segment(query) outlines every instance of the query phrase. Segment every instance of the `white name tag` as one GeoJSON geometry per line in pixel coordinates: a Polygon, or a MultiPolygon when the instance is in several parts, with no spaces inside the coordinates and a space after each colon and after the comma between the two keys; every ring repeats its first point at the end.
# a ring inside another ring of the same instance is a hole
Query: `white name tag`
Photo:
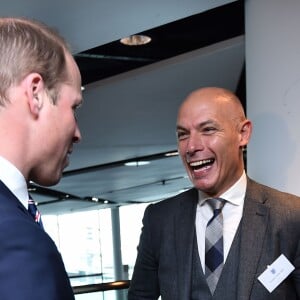
{"type": "Polygon", "coordinates": [[[282,254],[271,264],[271,265],[267,267],[266,271],[263,272],[258,278],[258,279],[270,293],[292,272],[295,268],[286,257],[282,254]]]}

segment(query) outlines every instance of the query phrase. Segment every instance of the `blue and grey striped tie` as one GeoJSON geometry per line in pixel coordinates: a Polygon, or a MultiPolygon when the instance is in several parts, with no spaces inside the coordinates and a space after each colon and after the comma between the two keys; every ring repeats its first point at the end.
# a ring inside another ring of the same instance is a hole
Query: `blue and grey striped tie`
{"type": "Polygon", "coordinates": [[[214,198],[206,200],[206,201],[210,206],[213,210],[213,217],[209,220],[206,228],[205,241],[205,276],[209,287],[212,294],[213,294],[216,288],[219,278],[221,274],[224,263],[223,248],[223,220],[222,209],[225,204],[226,200],[219,198],[214,198]]]}

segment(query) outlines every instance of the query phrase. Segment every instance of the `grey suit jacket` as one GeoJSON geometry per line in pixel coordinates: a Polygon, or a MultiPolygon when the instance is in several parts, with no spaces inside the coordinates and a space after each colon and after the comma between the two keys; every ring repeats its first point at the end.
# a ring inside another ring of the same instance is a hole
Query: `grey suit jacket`
{"type": "MultiPolygon", "coordinates": [[[[262,185],[248,179],[243,215],[241,223],[241,243],[239,269],[236,296],[236,300],[285,300],[300,299],[300,198],[262,185]],[[257,278],[281,253],[285,255],[295,267],[293,273],[270,294],[257,278]]],[[[190,300],[192,257],[192,248],[195,229],[195,219],[198,196],[197,190],[192,189],[174,197],[149,206],[145,211],[137,258],[128,294],[128,300],[158,299],[161,294],[163,300],[190,300]]]]}

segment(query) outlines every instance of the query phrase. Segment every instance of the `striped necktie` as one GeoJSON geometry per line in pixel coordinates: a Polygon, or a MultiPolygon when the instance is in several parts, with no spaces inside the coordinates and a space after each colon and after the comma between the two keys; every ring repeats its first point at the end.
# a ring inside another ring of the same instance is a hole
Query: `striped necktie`
{"type": "Polygon", "coordinates": [[[213,211],[213,217],[208,221],[206,229],[205,240],[205,276],[209,287],[212,294],[213,294],[216,288],[219,278],[221,274],[224,263],[223,250],[223,222],[222,209],[225,204],[226,200],[219,198],[213,198],[205,201],[209,204],[213,211]]]}
{"type": "Polygon", "coordinates": [[[42,228],[43,228],[43,226],[41,218],[41,214],[37,208],[36,204],[35,203],[31,197],[29,197],[28,204],[28,210],[30,214],[33,218],[36,223],[42,228]]]}

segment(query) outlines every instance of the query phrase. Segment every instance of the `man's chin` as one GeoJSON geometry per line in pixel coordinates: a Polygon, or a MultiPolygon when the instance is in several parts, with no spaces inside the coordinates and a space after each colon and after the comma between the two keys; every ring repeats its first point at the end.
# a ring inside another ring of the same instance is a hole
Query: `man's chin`
{"type": "Polygon", "coordinates": [[[52,186],[58,183],[60,180],[62,176],[62,172],[58,172],[60,173],[53,173],[48,175],[48,176],[41,177],[35,182],[38,184],[44,186],[52,186]]]}
{"type": "Polygon", "coordinates": [[[193,178],[193,184],[196,189],[200,190],[205,193],[208,194],[213,194],[214,192],[214,186],[216,186],[207,180],[205,179],[197,179],[193,178]]]}
{"type": "Polygon", "coordinates": [[[38,182],[39,185],[46,186],[51,186],[55,185],[60,181],[61,177],[57,178],[59,179],[53,179],[53,177],[50,181],[49,179],[40,181],[41,182],[38,182]]]}

